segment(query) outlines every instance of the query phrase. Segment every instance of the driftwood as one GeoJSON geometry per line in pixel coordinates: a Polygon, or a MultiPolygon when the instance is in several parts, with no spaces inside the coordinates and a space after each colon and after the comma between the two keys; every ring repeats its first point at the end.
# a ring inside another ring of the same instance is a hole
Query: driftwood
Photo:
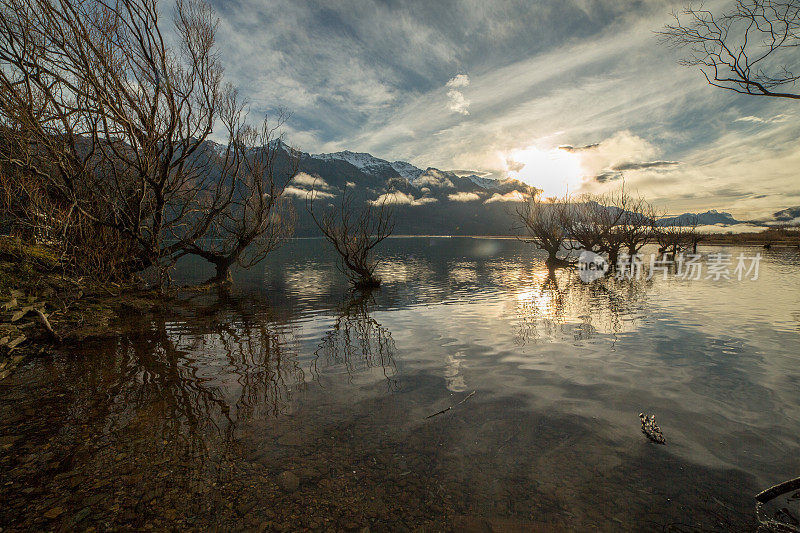
{"type": "Polygon", "coordinates": [[[9,350],[13,350],[15,348],[24,341],[26,340],[26,336],[24,334],[20,334],[20,335],[6,344],[9,349],[9,350]]]}
{"type": "MultiPolygon", "coordinates": [[[[13,312],[9,320],[12,323],[17,322],[30,313],[36,314],[45,329],[51,337],[58,342],[62,342],[61,336],[55,331],[50,322],[48,316],[44,311],[47,302],[36,302],[32,296],[28,300],[28,304],[13,312]]],[[[23,291],[14,290],[10,291],[12,296],[10,300],[0,306],[6,311],[12,310],[19,305],[19,300],[25,297],[23,291]]],[[[7,345],[9,349],[12,349],[26,339],[24,335],[12,341],[5,339],[0,340],[0,345],[7,345]]],[[[83,296],[81,291],[78,297],[83,296]]]]}
{"type": "Polygon", "coordinates": [[[800,489],[800,477],[789,480],[766,489],[755,496],[756,500],[761,503],[765,503],[784,493],[800,489]]]}
{"type": "Polygon", "coordinates": [[[468,395],[460,401],[454,405],[452,405],[442,410],[425,417],[427,419],[429,419],[436,416],[444,413],[450,410],[454,407],[458,405],[462,404],[476,393],[476,391],[473,391],[468,395]]]}
{"type": "Polygon", "coordinates": [[[47,316],[41,309],[33,309],[39,317],[42,323],[45,328],[53,338],[60,342],[62,341],[61,337],[55,332],[50,323],[47,316]]]}

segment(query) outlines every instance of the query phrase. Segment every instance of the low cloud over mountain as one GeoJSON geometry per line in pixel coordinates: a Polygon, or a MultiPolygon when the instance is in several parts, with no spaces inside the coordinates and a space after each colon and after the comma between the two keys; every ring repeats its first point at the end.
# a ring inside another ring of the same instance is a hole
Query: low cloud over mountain
{"type": "MultiPolygon", "coordinates": [[[[342,151],[333,153],[314,154],[300,153],[300,173],[296,175],[285,191],[294,203],[298,218],[296,235],[300,236],[317,235],[317,230],[306,211],[306,202],[313,189],[314,201],[322,203],[336,203],[346,191],[357,202],[381,203],[385,201],[393,206],[396,219],[395,234],[486,235],[511,235],[517,232],[513,214],[516,205],[530,199],[538,190],[516,179],[495,179],[465,170],[448,171],[435,168],[422,169],[404,161],[389,162],[366,153],[342,151]]],[[[731,225],[741,223],[728,213],[711,210],[704,213],[687,213],[665,219],[665,222],[689,223],[696,219],[700,225],[731,225]]],[[[616,179],[626,169],[672,167],[677,162],[653,160],[636,163],[622,163],[607,171],[609,180],[616,179]]],[[[791,208],[775,214],[775,220],[789,220],[800,216],[800,208],[791,208]]],[[[277,169],[285,168],[287,157],[286,150],[278,150],[277,169]]],[[[590,145],[579,149],[594,150],[590,145]]]]}

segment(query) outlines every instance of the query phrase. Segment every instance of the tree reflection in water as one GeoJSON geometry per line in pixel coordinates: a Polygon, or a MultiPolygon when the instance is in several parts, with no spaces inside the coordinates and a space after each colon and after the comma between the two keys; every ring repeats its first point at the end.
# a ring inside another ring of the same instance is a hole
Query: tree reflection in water
{"type": "Polygon", "coordinates": [[[609,334],[613,338],[617,335],[635,328],[638,315],[637,311],[642,305],[648,289],[652,284],[652,280],[640,279],[617,279],[613,275],[588,283],[582,282],[575,269],[554,269],[543,266],[530,275],[530,281],[520,286],[512,303],[511,316],[515,343],[520,346],[534,343],[558,340],[589,341],[599,333],[609,334]]]}
{"type": "Polygon", "coordinates": [[[369,306],[375,302],[370,293],[358,293],[355,297],[343,304],[331,327],[326,333],[315,351],[311,370],[315,380],[319,380],[323,365],[326,373],[340,369],[347,373],[350,383],[357,375],[370,372],[374,369],[379,369],[386,380],[387,390],[391,392],[400,390],[400,383],[397,377],[397,367],[394,359],[395,345],[390,331],[379,323],[370,313],[369,306]]]}
{"type": "Polygon", "coordinates": [[[248,426],[255,420],[275,417],[291,410],[292,392],[305,387],[305,375],[297,356],[291,329],[270,317],[269,312],[252,304],[221,295],[209,305],[182,304],[189,318],[178,322],[165,320],[161,315],[149,316],[146,323],[134,324],[131,330],[137,333],[120,335],[109,356],[114,365],[97,370],[95,386],[104,389],[101,394],[90,392],[91,397],[107,397],[102,413],[92,413],[92,423],[104,426],[102,432],[112,446],[117,438],[129,439],[130,459],[142,464],[131,465],[137,470],[146,471],[160,460],[170,462],[172,476],[178,476],[189,486],[228,479],[232,475],[230,458],[237,456],[236,443],[238,426],[248,426]]]}

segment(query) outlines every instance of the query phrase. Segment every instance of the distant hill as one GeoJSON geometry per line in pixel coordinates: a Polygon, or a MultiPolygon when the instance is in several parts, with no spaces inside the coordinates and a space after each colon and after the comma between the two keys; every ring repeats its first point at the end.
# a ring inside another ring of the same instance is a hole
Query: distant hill
{"type": "Polygon", "coordinates": [[[782,224],[800,224],[800,206],[796,206],[794,207],[790,207],[773,213],[771,222],[782,224]]]}
{"type": "Polygon", "coordinates": [[[659,225],[690,225],[694,224],[703,225],[714,225],[718,224],[727,225],[739,224],[744,222],[735,219],[730,213],[714,210],[710,210],[703,213],[685,213],[671,217],[664,217],[659,220],[659,225]]]}

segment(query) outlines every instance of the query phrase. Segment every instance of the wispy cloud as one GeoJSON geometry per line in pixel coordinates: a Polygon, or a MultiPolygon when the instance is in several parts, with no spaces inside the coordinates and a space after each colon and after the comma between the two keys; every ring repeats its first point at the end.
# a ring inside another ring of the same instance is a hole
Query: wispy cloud
{"type": "Polygon", "coordinates": [[[757,116],[745,116],[737,118],[734,122],[746,122],[764,124],[784,122],[790,119],[789,115],[785,114],[779,114],[774,116],[766,118],[762,118],[757,116]]]}
{"type": "Polygon", "coordinates": [[[287,195],[292,196],[303,198],[306,198],[310,196],[313,198],[332,198],[336,196],[335,194],[329,192],[321,191],[317,189],[312,190],[293,186],[289,185],[284,189],[283,193],[287,195]]]}
{"type": "Polygon", "coordinates": [[[450,110],[463,115],[469,115],[468,108],[470,104],[470,101],[466,99],[460,89],[469,85],[470,81],[469,77],[465,74],[459,74],[449,80],[446,84],[446,88],[448,88],[447,96],[449,100],[449,104],[448,106],[450,110]]]}
{"type": "Polygon", "coordinates": [[[451,188],[455,187],[452,181],[448,178],[434,171],[429,171],[419,176],[414,182],[417,186],[422,187],[451,188]]]}
{"type": "Polygon", "coordinates": [[[455,89],[468,86],[470,82],[468,75],[464,74],[458,74],[452,78],[446,83],[446,87],[453,89],[455,89]]]}
{"type": "Polygon", "coordinates": [[[671,161],[655,160],[657,161],[635,162],[626,162],[617,164],[612,167],[612,170],[618,171],[633,170],[639,170],[657,168],[661,168],[672,167],[681,163],[677,161],[671,161]]]}
{"type": "Polygon", "coordinates": [[[523,202],[529,200],[530,196],[518,191],[513,191],[503,194],[495,193],[483,203],[487,203],[486,204],[498,202],[523,202]]]}
{"type": "Polygon", "coordinates": [[[304,172],[300,172],[292,178],[292,183],[296,185],[300,185],[309,187],[313,187],[319,189],[329,189],[330,186],[325,180],[318,176],[313,176],[308,174],[304,172]]]}
{"type": "Polygon", "coordinates": [[[596,148],[599,146],[599,142],[586,145],[582,146],[562,145],[557,148],[569,152],[579,152],[596,148]]]}
{"type": "MultiPolygon", "coordinates": [[[[617,0],[543,0],[539,2],[481,2],[477,0],[454,0],[445,7],[436,2],[402,4],[351,0],[336,2],[276,0],[267,7],[258,0],[231,3],[214,0],[222,20],[219,38],[228,76],[252,101],[254,114],[285,107],[294,114],[287,126],[288,139],[310,153],[346,149],[369,152],[390,160],[407,160],[422,167],[475,169],[485,175],[502,176],[514,171],[510,153],[530,146],[576,154],[585,177],[580,190],[593,191],[618,186],[620,180],[675,211],[716,208],[747,216],[800,204],[797,189],[800,125],[793,107],[779,99],[757,99],[711,88],[696,71],[676,65],[677,53],[658,44],[653,32],[669,21],[669,7],[661,2],[621,2],[617,0]]],[[[530,171],[533,186],[537,172],[530,171]]]]}

